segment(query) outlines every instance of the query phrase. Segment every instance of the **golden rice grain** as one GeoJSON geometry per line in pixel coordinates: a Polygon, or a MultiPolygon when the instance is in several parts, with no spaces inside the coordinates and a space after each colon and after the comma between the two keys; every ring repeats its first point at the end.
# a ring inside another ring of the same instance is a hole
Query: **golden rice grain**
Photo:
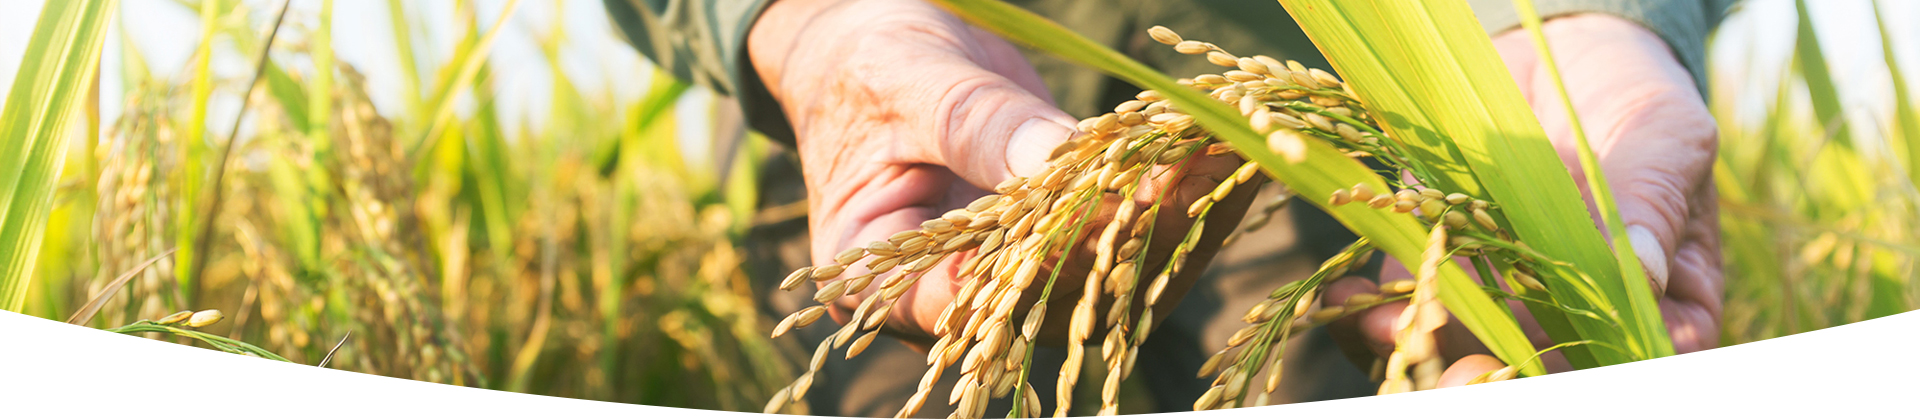
{"type": "Polygon", "coordinates": [[[214,309],[209,309],[193,313],[182,325],[191,328],[200,328],[214,324],[225,318],[224,315],[220,310],[214,309]]]}
{"type": "Polygon", "coordinates": [[[1206,57],[1209,62],[1213,64],[1225,67],[1237,67],[1238,58],[1224,51],[1214,50],[1206,53],[1206,57]]]}
{"type": "Polygon", "coordinates": [[[1174,49],[1180,53],[1190,55],[1204,54],[1214,49],[1211,44],[1195,41],[1188,40],[1179,42],[1174,45],[1174,49]]]}
{"type": "Polygon", "coordinates": [[[785,278],[778,287],[783,290],[791,290],[798,287],[802,283],[807,280],[811,279],[813,267],[806,267],[795,271],[785,278]]]}

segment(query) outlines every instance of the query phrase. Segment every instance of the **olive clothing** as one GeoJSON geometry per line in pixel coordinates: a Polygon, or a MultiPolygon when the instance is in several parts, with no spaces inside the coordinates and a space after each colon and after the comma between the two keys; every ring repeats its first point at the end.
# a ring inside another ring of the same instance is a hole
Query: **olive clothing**
{"type": "MultiPolygon", "coordinates": [[[[1208,387],[1212,378],[1196,378],[1193,373],[1242,326],[1240,315],[1284,282],[1305,278],[1355,236],[1327,215],[1308,205],[1293,205],[1268,224],[1220,252],[1202,279],[1141,348],[1131,381],[1147,391],[1122,393],[1122,412],[1185,411],[1208,387]]],[[[1202,0],[1192,1],[1096,0],[1012,1],[1173,76],[1218,72],[1203,59],[1181,55],[1147,37],[1145,28],[1162,24],[1192,39],[1207,40],[1235,53],[1297,60],[1310,67],[1328,68],[1324,59],[1277,2],[1270,0],[1202,0]]],[[[636,48],[676,75],[737,99],[750,126],[791,149],[795,138],[783,113],[754,74],[745,52],[746,32],[769,0],[605,0],[610,15],[636,48]]],[[[805,399],[811,414],[846,416],[892,416],[913,393],[926,366],[922,355],[884,337],[855,360],[830,360],[805,399]]],[[[1643,24],[1664,39],[1702,87],[1706,37],[1733,0],[1535,0],[1543,17],[1590,11],[1615,15],[1643,24]]],[[[1339,352],[1324,330],[1316,330],[1289,343],[1284,370],[1288,379],[1270,398],[1273,404],[1373,395],[1376,386],[1339,352]]],[[[762,308],[775,316],[812,304],[810,291],[781,292],[774,288],[787,272],[810,264],[805,219],[757,226],[746,241],[757,294],[765,295],[762,308]]],[[[1062,110],[1081,117],[1100,114],[1137,93],[1138,88],[1078,65],[1032,51],[1025,51],[1062,110]]],[[[790,153],[769,159],[761,175],[763,209],[806,199],[797,159],[790,153]]],[[[1065,355],[1061,348],[1039,348],[1031,377],[1047,412],[1054,408],[1053,380],[1065,355]]],[[[1478,0],[1470,2],[1484,27],[1496,33],[1519,25],[1508,0],[1478,0]]],[[[959,374],[949,371],[918,416],[944,417],[952,410],[942,402],[959,374]]],[[[816,326],[795,331],[802,347],[810,350],[836,329],[816,326]]],[[[1101,379],[1097,358],[1081,377],[1082,388],[1101,379]]],[[[1098,405],[1099,393],[1075,395],[1076,405],[1098,405]]],[[[1256,203],[1271,200],[1278,189],[1270,184],[1256,203]]],[[[1008,411],[1004,401],[994,403],[987,412],[996,415],[1008,411]]]]}

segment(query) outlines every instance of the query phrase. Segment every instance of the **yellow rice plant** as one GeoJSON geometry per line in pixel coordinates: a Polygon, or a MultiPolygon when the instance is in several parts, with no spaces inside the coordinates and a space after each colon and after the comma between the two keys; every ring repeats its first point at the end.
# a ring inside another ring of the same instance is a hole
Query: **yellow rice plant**
{"type": "MultiPolygon", "coordinates": [[[[948,0],[940,2],[976,26],[1121,78],[1147,90],[1112,111],[1080,122],[1080,135],[1051,153],[1049,167],[1029,177],[1012,179],[985,198],[881,242],[846,250],[829,263],[796,271],[781,285],[786,289],[819,280],[815,299],[823,304],[850,295],[863,301],[835,336],[817,348],[810,368],[817,371],[832,350],[845,346],[847,357],[857,355],[884,324],[887,312],[924,271],[948,257],[969,256],[959,270],[964,285],[938,321],[926,376],[899,416],[911,416],[931,397],[944,396],[960,418],[983,418],[988,399],[1009,397],[1014,417],[1042,416],[1026,376],[1044,319],[1069,316],[1067,360],[1060,371],[1056,417],[1068,413],[1085,346],[1097,338],[1106,368],[1099,414],[1117,414],[1119,386],[1135,364],[1136,347],[1151,333],[1160,291],[1190,263],[1186,254],[1204,240],[1224,240],[1199,234],[1215,202],[1227,200],[1244,185],[1271,177],[1364,237],[1304,281],[1293,281],[1247,312],[1247,323],[1198,374],[1217,377],[1195,410],[1265,404],[1264,397],[1248,401],[1254,378],[1266,372],[1266,393],[1279,383],[1279,349],[1290,333],[1393,298],[1411,303],[1395,325],[1397,346],[1385,364],[1380,394],[1432,388],[1443,368],[1432,333],[1454,316],[1509,366],[1476,382],[1543,374],[1537,354],[1558,349],[1579,369],[1672,355],[1673,351],[1647,278],[1626,239],[1606,187],[1595,190],[1612,243],[1594,227],[1584,201],[1470,10],[1458,2],[1365,3],[1289,0],[1281,2],[1345,77],[1259,55],[1242,56],[1157,26],[1148,33],[1155,40],[1223,67],[1223,72],[1175,80],[1021,9],[989,0],[948,0]],[[1161,208],[1162,199],[1135,196],[1137,185],[1172,172],[1196,154],[1237,154],[1247,161],[1234,176],[1187,208],[1161,208]],[[1376,249],[1395,257],[1416,277],[1339,306],[1314,308],[1320,285],[1367,260],[1376,249]],[[1083,285],[1055,282],[1082,239],[1098,249],[1079,301],[1071,307],[1049,307],[1054,289],[1083,285]],[[1524,300],[1558,345],[1534,348],[1502,300],[1524,300]],[[1170,257],[1141,251],[1154,233],[1184,237],[1170,257]],[[927,394],[946,368],[958,363],[962,375],[952,395],[927,394]],[[1170,215],[1192,218],[1192,229],[1162,233],[1153,227],[1170,215]],[[1111,194],[1119,197],[1111,222],[1092,222],[1111,194]],[[1036,304],[1020,303],[1028,292],[1041,294],[1036,304]],[[1387,169],[1369,169],[1360,160],[1372,160],[1387,169]]],[[[815,384],[809,372],[773,398],[766,411],[779,411],[815,384]]],[[[794,313],[774,329],[774,335],[818,321],[826,307],[814,306],[794,313]]],[[[1591,185],[1607,185],[1588,150],[1581,156],[1591,185]]]]}

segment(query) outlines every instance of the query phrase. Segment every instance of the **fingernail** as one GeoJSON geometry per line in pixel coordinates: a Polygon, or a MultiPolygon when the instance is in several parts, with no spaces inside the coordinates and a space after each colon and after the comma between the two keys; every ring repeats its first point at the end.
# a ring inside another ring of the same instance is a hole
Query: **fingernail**
{"type": "Polygon", "coordinates": [[[1054,148],[1063,143],[1076,131],[1072,128],[1050,120],[1041,118],[1033,118],[1016,128],[1007,144],[1006,164],[1008,171],[1017,176],[1023,176],[1035,173],[1045,167],[1047,158],[1054,148]]]}
{"type": "Polygon", "coordinates": [[[1664,295],[1669,279],[1669,270],[1664,248],[1650,230],[1640,225],[1629,225],[1627,231],[1628,237],[1634,250],[1647,274],[1653,282],[1655,295],[1664,295]]]}

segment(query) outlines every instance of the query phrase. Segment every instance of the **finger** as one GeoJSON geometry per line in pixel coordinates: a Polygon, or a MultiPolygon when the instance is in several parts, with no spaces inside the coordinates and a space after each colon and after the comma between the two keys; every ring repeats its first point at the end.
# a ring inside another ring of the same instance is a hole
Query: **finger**
{"type": "Polygon", "coordinates": [[[1491,355],[1477,354],[1464,357],[1456,361],[1445,370],[1438,382],[1437,387],[1442,388],[1463,386],[1478,376],[1496,371],[1507,365],[1491,355]]]}
{"type": "MultiPolygon", "coordinates": [[[[1709,123],[1670,121],[1648,121],[1644,124],[1629,120],[1626,124],[1638,126],[1620,134],[1620,138],[1610,143],[1624,147],[1619,151],[1610,151],[1601,163],[1617,196],[1616,203],[1629,240],[1655,287],[1656,294],[1662,294],[1671,283],[1671,263],[1692,210],[1688,204],[1697,187],[1708,180],[1715,145],[1714,128],[1709,123]],[[1660,144],[1635,151],[1624,151],[1630,144],[1660,144]]],[[[1668,104],[1659,107],[1694,108],[1705,121],[1712,121],[1704,113],[1704,107],[1685,104],[1668,104]]],[[[1678,114],[1686,111],[1677,109],[1665,114],[1678,114]]],[[[1655,119],[1650,115],[1637,118],[1655,119]]]]}
{"type": "Polygon", "coordinates": [[[1055,107],[1030,64],[1006,42],[968,29],[969,37],[956,40],[941,36],[905,42],[933,46],[925,50],[905,53],[906,62],[914,63],[912,71],[878,71],[856,75],[877,94],[864,100],[885,100],[896,117],[905,118],[920,132],[900,133],[912,141],[902,155],[922,162],[946,166],[977,187],[989,189],[1010,177],[1033,174],[1043,168],[1052,149],[1070,138],[1077,120],[1055,107]]]}
{"type": "MultiPolygon", "coordinates": [[[[1327,330],[1343,353],[1355,366],[1367,367],[1376,359],[1386,356],[1391,350],[1391,333],[1386,334],[1387,339],[1384,353],[1378,343],[1368,337],[1373,335],[1363,331],[1363,319],[1376,311],[1386,311],[1381,307],[1374,307],[1347,314],[1327,325],[1327,330]]],[[[1374,282],[1363,277],[1353,276],[1343,278],[1325,286],[1324,297],[1321,301],[1324,307],[1346,301],[1355,295],[1379,292],[1374,282]]],[[[1399,303],[1399,307],[1404,307],[1405,303],[1399,303]]]]}
{"type": "Polygon", "coordinates": [[[1396,347],[1394,323],[1409,304],[1402,300],[1379,305],[1356,315],[1347,316],[1356,320],[1354,328],[1359,334],[1367,348],[1371,350],[1377,356],[1384,358],[1390,356],[1396,347]]]}
{"type": "Polygon", "coordinates": [[[1456,317],[1450,313],[1447,323],[1433,332],[1439,350],[1444,359],[1462,359],[1473,355],[1490,354],[1491,350],[1482,342],[1456,317]]]}
{"type": "Polygon", "coordinates": [[[983,75],[962,81],[939,99],[934,117],[935,131],[944,134],[938,145],[941,163],[951,168],[972,184],[989,189],[1010,177],[1034,174],[1044,167],[1052,150],[1074,134],[1074,119],[1006,78],[995,75],[983,75]]]}
{"type": "MultiPolygon", "coordinates": [[[[894,166],[878,172],[874,182],[849,192],[845,203],[834,205],[835,210],[814,212],[828,216],[815,217],[811,239],[813,259],[819,265],[833,264],[833,256],[845,248],[864,247],[868,243],[887,240],[895,232],[919,230],[921,222],[938,216],[954,200],[953,193],[985,193],[959,184],[952,173],[935,166],[894,166]]],[[[913,291],[899,298],[887,321],[888,328],[910,343],[928,336],[923,325],[930,325],[955,292],[951,270],[937,267],[927,271],[913,291]]],[[[878,290],[888,277],[904,274],[904,270],[896,270],[869,282],[867,287],[859,292],[828,302],[829,312],[837,323],[845,324],[858,304],[878,290]]],[[[855,262],[835,278],[853,278],[870,272],[865,263],[855,262]]],[[[825,199],[814,199],[817,203],[830,201],[825,199]]],[[[943,262],[950,264],[959,257],[943,262]]]]}
{"type": "Polygon", "coordinates": [[[1321,303],[1323,307],[1341,306],[1354,296],[1364,294],[1375,294],[1379,293],[1378,286],[1375,282],[1359,276],[1349,276],[1324,286],[1323,296],[1321,303]]]}
{"type": "MultiPolygon", "coordinates": [[[[914,287],[894,302],[894,308],[887,313],[886,326],[895,336],[915,347],[930,346],[932,339],[928,325],[935,324],[940,311],[957,293],[958,284],[954,283],[947,266],[937,266],[925,272],[914,287]]],[[[917,229],[920,222],[938,215],[932,207],[906,207],[884,215],[861,227],[853,237],[861,243],[886,240],[892,233],[917,229]]],[[[910,274],[903,270],[897,269],[880,277],[874,278],[863,292],[839,298],[830,304],[830,312],[836,322],[845,325],[860,302],[880,291],[881,286],[891,277],[910,274]]],[[[869,272],[864,263],[856,263],[841,277],[848,278],[869,272]]],[[[959,257],[950,257],[942,264],[950,264],[959,257]]]]}
{"type": "Polygon", "coordinates": [[[1679,251],[1674,260],[1674,278],[1667,293],[1660,304],[1677,352],[1686,353],[1716,347],[1718,343],[1724,281],[1721,259],[1716,190],[1709,182],[1694,202],[1693,216],[1686,228],[1679,251]]]}
{"type": "MultiPolygon", "coordinates": [[[[1240,160],[1232,155],[1211,156],[1197,155],[1190,159],[1174,165],[1151,169],[1132,197],[1139,211],[1147,211],[1157,200],[1163,207],[1156,212],[1152,229],[1144,231],[1144,259],[1134,271],[1138,275],[1134,293],[1152,292],[1150,285],[1172,260],[1175,248],[1185,241],[1186,233],[1195,227],[1196,219],[1187,216],[1188,204],[1208,195],[1223,181],[1228,181],[1240,160]]],[[[1255,180],[1237,187],[1209,211],[1197,246],[1186,255],[1184,264],[1159,292],[1154,311],[1155,318],[1166,317],[1196,282],[1219,250],[1218,244],[1233,231],[1258,192],[1260,184],[1255,180]]],[[[1084,279],[1093,266],[1101,232],[1112,220],[1122,198],[1118,193],[1108,193],[1098,215],[1080,232],[1083,236],[1075,256],[1062,265],[1061,283],[1054,286],[1051,297],[1063,307],[1071,307],[1084,293],[1084,279]]],[[[1064,332],[1069,325],[1069,316],[1050,316],[1042,327],[1042,334],[1051,335],[1054,330],[1064,332]]],[[[1103,295],[1096,303],[1096,313],[1106,313],[1115,301],[1111,295],[1103,295]]],[[[1123,232],[1106,245],[1116,249],[1135,237],[1123,232]]],[[[1144,304],[1132,304],[1132,313],[1136,316],[1143,312],[1144,304]]],[[[1096,323],[1094,334],[1106,333],[1105,323],[1096,323]]],[[[1041,275],[1052,273],[1048,268],[1041,275]]]]}
{"type": "Polygon", "coordinates": [[[987,190],[1010,176],[1038,171],[1052,147],[1067,140],[1076,120],[1054,106],[1032,66],[1009,43],[976,30],[951,15],[921,2],[868,2],[840,11],[853,15],[840,18],[864,23],[857,39],[838,39],[794,45],[795,50],[780,55],[837,58],[829,65],[787,65],[773,83],[785,86],[773,89],[802,138],[816,142],[833,139],[805,138],[805,133],[865,136],[884,140],[863,142],[864,147],[838,147],[815,154],[802,153],[809,159],[851,161],[872,159],[891,164],[929,164],[949,167],[969,183],[987,190]]]}
{"type": "MultiPolygon", "coordinates": [[[[1377,305],[1369,309],[1347,315],[1330,326],[1330,332],[1336,333],[1336,341],[1345,340],[1347,345],[1356,346],[1371,352],[1376,356],[1383,358],[1391,355],[1395,345],[1393,324],[1408,305],[1402,300],[1377,305]]],[[[1377,285],[1362,278],[1351,277],[1329,285],[1323,303],[1335,305],[1342,304],[1353,295],[1364,292],[1380,292],[1377,285]]],[[[1385,262],[1379,275],[1381,282],[1389,282],[1412,279],[1412,275],[1405,265],[1389,257],[1385,262]]]]}

